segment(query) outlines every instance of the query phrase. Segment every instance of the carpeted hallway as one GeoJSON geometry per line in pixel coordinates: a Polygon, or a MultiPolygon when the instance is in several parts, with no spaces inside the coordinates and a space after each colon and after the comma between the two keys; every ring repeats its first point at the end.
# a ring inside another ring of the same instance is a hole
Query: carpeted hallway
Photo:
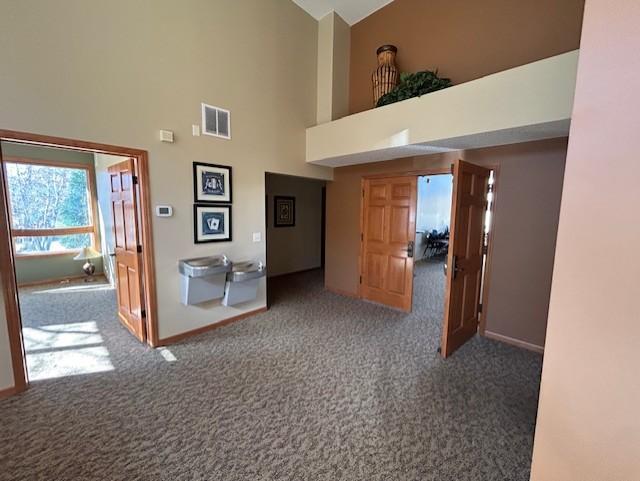
{"type": "MultiPolygon", "coordinates": [[[[416,279],[416,310],[408,315],[323,291],[321,272],[310,272],[271,281],[273,307],[265,313],[156,352],[137,343],[107,311],[68,320],[56,318],[62,297],[42,295],[37,301],[46,311],[48,324],[95,322],[97,329],[90,346],[104,348],[111,370],[34,382],[28,393],[0,402],[0,480],[314,480],[510,480],[528,480],[542,356],[477,337],[445,362],[437,356],[442,306],[441,289],[432,287],[443,280],[441,263],[420,263],[416,279]]],[[[57,293],[75,304],[88,295],[103,305],[113,302],[113,290],[57,293]]],[[[21,300],[26,317],[40,311],[32,299],[21,300]]]]}

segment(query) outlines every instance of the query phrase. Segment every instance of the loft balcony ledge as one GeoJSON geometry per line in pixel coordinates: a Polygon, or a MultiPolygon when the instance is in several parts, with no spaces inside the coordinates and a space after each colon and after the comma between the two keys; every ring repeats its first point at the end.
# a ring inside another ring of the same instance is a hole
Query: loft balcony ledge
{"type": "Polygon", "coordinates": [[[306,162],[335,167],[434,153],[510,144],[568,136],[575,87],[579,51],[575,50],[478,79],[419,97],[348,116],[338,120],[308,128],[306,132],[306,162]]]}

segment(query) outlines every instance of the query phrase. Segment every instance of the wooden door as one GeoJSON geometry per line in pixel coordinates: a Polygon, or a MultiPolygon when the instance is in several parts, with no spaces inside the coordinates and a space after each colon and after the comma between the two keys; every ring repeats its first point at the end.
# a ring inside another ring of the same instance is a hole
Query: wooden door
{"type": "Polygon", "coordinates": [[[414,265],[413,260],[416,214],[417,176],[404,176],[378,179],[369,179],[364,182],[361,276],[361,296],[366,299],[409,312],[412,306],[413,272],[414,265]]]}
{"type": "Polygon", "coordinates": [[[139,238],[137,197],[136,192],[136,178],[134,172],[134,163],[133,158],[109,167],[113,229],[115,241],[115,266],[118,308],[118,313],[122,323],[141,341],[145,341],[144,307],[142,303],[143,295],[142,289],[143,283],[141,257],[142,248],[139,238]]]}
{"type": "Polygon", "coordinates": [[[459,160],[454,163],[454,179],[447,275],[445,305],[441,351],[442,357],[447,357],[477,333],[479,321],[479,307],[481,290],[484,235],[484,224],[487,207],[487,198],[490,170],[459,160]]]}

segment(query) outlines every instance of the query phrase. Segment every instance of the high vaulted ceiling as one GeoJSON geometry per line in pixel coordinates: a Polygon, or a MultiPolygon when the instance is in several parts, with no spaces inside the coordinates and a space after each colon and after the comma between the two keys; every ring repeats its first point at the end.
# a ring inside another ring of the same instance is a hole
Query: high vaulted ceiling
{"type": "Polygon", "coordinates": [[[332,11],[334,11],[342,17],[349,25],[353,25],[377,10],[394,0],[292,0],[298,5],[318,20],[322,18],[332,11]]]}

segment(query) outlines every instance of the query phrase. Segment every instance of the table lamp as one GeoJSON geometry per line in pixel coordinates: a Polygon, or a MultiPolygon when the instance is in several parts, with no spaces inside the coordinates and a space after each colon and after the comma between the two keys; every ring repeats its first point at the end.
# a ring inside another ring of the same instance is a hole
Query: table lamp
{"type": "Polygon", "coordinates": [[[82,260],[86,261],[82,268],[87,277],[84,278],[85,282],[92,282],[96,279],[92,276],[95,272],[95,266],[90,260],[101,256],[101,254],[91,247],[85,247],[72,259],[77,260],[82,260]]]}

